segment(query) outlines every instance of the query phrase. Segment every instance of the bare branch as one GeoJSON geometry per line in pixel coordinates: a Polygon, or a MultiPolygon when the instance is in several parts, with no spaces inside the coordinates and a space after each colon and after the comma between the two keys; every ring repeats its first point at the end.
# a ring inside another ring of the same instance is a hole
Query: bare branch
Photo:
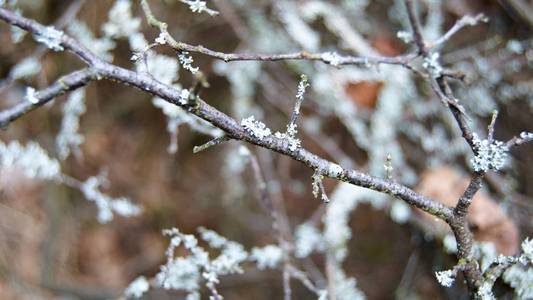
{"type": "Polygon", "coordinates": [[[473,17],[468,15],[464,16],[460,19],[441,37],[432,43],[429,47],[432,48],[437,47],[447,42],[454,35],[458,32],[464,28],[468,26],[474,26],[482,22],[487,22],[488,18],[482,14],[479,14],[473,17]]]}
{"type": "Polygon", "coordinates": [[[426,44],[422,35],[422,31],[416,13],[413,0],[405,0],[405,3],[409,20],[413,34],[414,41],[418,49],[419,54],[424,55],[422,56],[427,56],[426,44]]]}
{"type": "Polygon", "coordinates": [[[344,56],[329,52],[317,53],[312,53],[304,51],[282,54],[251,54],[225,53],[209,49],[201,45],[192,45],[182,42],[176,41],[167,30],[168,24],[157,19],[153,14],[148,4],[147,0],[142,0],[141,4],[148,23],[150,25],[160,30],[168,45],[175,50],[179,52],[183,51],[202,54],[227,62],[234,61],[273,61],[296,60],[301,60],[318,61],[335,66],[348,65],[364,65],[387,64],[408,66],[410,62],[419,56],[414,53],[390,57],[384,56],[365,57],[349,56],[344,56]]]}
{"type": "Polygon", "coordinates": [[[39,101],[35,103],[25,100],[10,108],[0,112],[0,127],[3,128],[5,127],[15,120],[41,106],[58,96],[86,85],[90,82],[98,79],[98,73],[93,69],[83,69],[72,73],[62,77],[53,84],[46,88],[37,92],[35,97],[39,101]]]}
{"type": "MultiPolygon", "coordinates": [[[[192,105],[180,103],[180,91],[155,80],[150,75],[134,72],[106,62],[100,59],[68,35],[64,35],[62,39],[62,46],[73,52],[98,71],[98,76],[120,82],[134,87],[172,103],[201,118],[226,132],[229,138],[240,140],[286,155],[302,163],[315,170],[323,170],[323,176],[343,181],[363,187],[390,194],[402,200],[444,220],[448,220],[453,216],[451,208],[425,197],[402,185],[365,174],[356,170],[347,170],[334,163],[309,152],[302,148],[292,151],[284,140],[275,137],[271,135],[261,139],[249,133],[234,119],[204,102],[200,97],[192,105]]],[[[0,9],[0,19],[33,33],[41,33],[45,27],[36,22],[17,15],[5,9],[0,9]]]]}

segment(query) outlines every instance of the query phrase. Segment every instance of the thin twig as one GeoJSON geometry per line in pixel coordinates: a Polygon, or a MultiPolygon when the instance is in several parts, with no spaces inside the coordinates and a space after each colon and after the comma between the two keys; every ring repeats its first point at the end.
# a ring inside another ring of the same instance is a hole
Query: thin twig
{"type": "Polygon", "coordinates": [[[335,66],[346,65],[371,65],[380,64],[403,65],[408,65],[412,60],[416,59],[418,55],[413,53],[402,55],[389,57],[385,56],[361,57],[353,56],[344,56],[329,52],[319,53],[312,53],[304,51],[282,54],[257,54],[235,53],[226,53],[209,49],[201,45],[192,45],[182,42],[177,41],[172,37],[168,31],[168,24],[157,19],[152,12],[147,1],[148,0],[141,0],[141,6],[146,17],[148,24],[153,27],[158,28],[162,33],[167,45],[179,52],[186,51],[205,55],[228,62],[233,61],[274,61],[297,60],[320,61],[327,64],[331,64],[335,66]],[[334,59],[330,58],[333,54],[334,59]]]}
{"type": "Polygon", "coordinates": [[[15,120],[52,100],[56,97],[69,91],[72,91],[86,85],[91,81],[99,79],[97,73],[94,69],[85,69],[76,71],[62,77],[48,87],[37,92],[35,97],[38,102],[32,102],[25,100],[14,106],[0,112],[0,128],[4,128],[9,124],[15,120]]]}

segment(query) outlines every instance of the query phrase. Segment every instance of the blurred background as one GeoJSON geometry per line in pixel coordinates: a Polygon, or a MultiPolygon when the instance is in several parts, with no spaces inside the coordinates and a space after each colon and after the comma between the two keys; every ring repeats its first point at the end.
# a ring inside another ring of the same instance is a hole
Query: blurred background
{"type": "MultiPolygon", "coordinates": [[[[86,111],[80,118],[80,132],[85,138],[79,152],[61,163],[63,173],[82,180],[106,170],[110,184],[106,191],[113,196],[126,196],[145,209],[140,216],[129,218],[116,217],[107,225],[96,222],[96,208],[78,191],[60,184],[26,179],[19,171],[0,169],[0,299],[107,299],[119,297],[126,285],[141,274],[151,278],[165,261],[164,252],[169,242],[160,231],[174,226],[189,234],[202,225],[249,247],[276,243],[269,213],[261,207],[252,171],[238,151],[239,142],[228,142],[194,155],[191,149],[211,138],[190,128],[185,120],[178,130],[176,154],[167,151],[172,138],[167,131],[167,117],[152,103],[150,95],[106,80],[92,83],[86,89],[86,111]]],[[[291,112],[300,74],[307,74],[311,86],[305,96],[299,134],[304,148],[343,165],[383,177],[387,154],[391,154],[395,180],[451,206],[468,182],[470,153],[450,115],[420,78],[399,66],[353,66],[337,68],[316,62],[219,62],[212,58],[192,53],[194,64],[205,74],[210,86],[200,94],[205,101],[238,120],[253,115],[274,130],[284,130],[291,112]]],[[[349,55],[399,55],[411,48],[396,36],[398,31],[408,30],[402,1],[264,1],[222,0],[208,1],[208,6],[221,12],[218,17],[193,13],[178,1],[149,1],[156,17],[169,23],[169,31],[176,39],[225,52],[285,53],[302,50],[331,51],[349,55]]],[[[483,12],[491,21],[459,32],[442,50],[441,64],[466,74],[465,82],[454,83],[456,93],[467,110],[478,133],[484,135],[493,109],[500,110],[495,137],[505,141],[523,131],[533,131],[532,32],[533,1],[502,1],[475,0],[427,1],[418,1],[426,38],[435,40],[463,15],[483,12]]],[[[348,255],[342,265],[347,275],[356,277],[358,287],[370,299],[458,299],[466,294],[459,280],[452,289],[440,287],[433,272],[454,266],[457,258],[444,249],[442,239],[449,233],[433,219],[388,198],[364,200],[349,213],[348,255]]],[[[478,241],[489,242],[497,253],[515,254],[522,239],[533,232],[533,145],[513,148],[507,169],[491,174],[474,203],[469,220],[478,241]]],[[[41,49],[29,35],[16,44],[9,25],[0,24],[0,108],[8,108],[23,99],[25,86],[44,88],[60,76],[84,66],[70,53],[55,53],[41,49]],[[14,78],[12,68],[27,57],[37,57],[42,69],[33,76],[14,78]]],[[[292,229],[312,219],[320,229],[325,205],[311,194],[311,169],[278,154],[248,146],[258,157],[272,197],[284,203],[292,229]]],[[[25,16],[67,29],[74,19],[83,20],[98,38],[114,0],[79,1],[18,0],[17,6],[25,16]]],[[[21,118],[0,132],[2,142],[35,140],[52,155],[57,155],[55,139],[61,126],[61,106],[67,96],[60,96],[51,103],[21,118]]],[[[280,270],[259,271],[251,266],[244,274],[224,277],[218,289],[228,299],[282,299],[283,293],[280,270]]],[[[134,69],[128,40],[118,39],[112,53],[115,64],[134,69]]],[[[137,1],[133,1],[133,16],[142,19],[141,31],[149,41],[157,37],[158,31],[148,28],[137,1]]],[[[315,299],[300,283],[293,281],[294,299],[315,299]]],[[[182,294],[155,291],[145,299],[181,299],[182,294]]],[[[316,253],[304,262],[324,271],[324,256],[316,253]]],[[[191,72],[179,70],[179,83],[186,88],[192,84],[191,72]]],[[[497,286],[500,297],[510,297],[509,288],[503,280],[497,286]]],[[[336,181],[324,180],[327,193],[333,194],[338,188],[336,181]]],[[[158,53],[175,56],[171,50],[158,47],[158,53]]]]}

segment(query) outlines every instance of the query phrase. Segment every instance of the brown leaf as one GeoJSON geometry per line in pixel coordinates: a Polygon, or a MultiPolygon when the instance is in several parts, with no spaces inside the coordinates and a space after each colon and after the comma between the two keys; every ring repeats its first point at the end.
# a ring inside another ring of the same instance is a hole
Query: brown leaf
{"type": "MultiPolygon", "coordinates": [[[[518,251],[519,241],[518,231],[517,227],[514,223],[504,212],[498,204],[494,201],[485,192],[481,191],[474,196],[467,218],[477,241],[486,241],[494,243],[498,252],[507,255],[513,255],[518,251]]],[[[448,206],[455,206],[458,200],[468,185],[469,179],[450,167],[441,167],[423,173],[417,191],[422,194],[448,206]]],[[[435,222],[435,217],[426,213],[422,213],[426,222],[435,222]]],[[[437,225],[439,231],[449,230],[447,226],[440,220],[437,225]]]]}
{"type": "Polygon", "coordinates": [[[359,107],[370,109],[374,109],[381,89],[383,85],[383,82],[379,82],[361,81],[363,82],[352,83],[348,83],[345,89],[347,94],[354,103],[359,107]]]}

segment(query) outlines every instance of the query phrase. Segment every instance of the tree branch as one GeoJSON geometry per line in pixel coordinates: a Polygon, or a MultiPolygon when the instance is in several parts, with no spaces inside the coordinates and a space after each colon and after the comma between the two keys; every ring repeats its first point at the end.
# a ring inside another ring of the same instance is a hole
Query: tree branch
{"type": "Polygon", "coordinates": [[[47,103],[56,97],[67,92],[75,90],[86,85],[91,81],[99,79],[97,73],[94,69],[89,68],[73,72],[60,78],[54,83],[48,87],[38,92],[35,98],[39,100],[35,103],[26,100],[10,108],[0,112],[0,128],[4,128],[15,120],[41,106],[47,103]]]}
{"type": "Polygon", "coordinates": [[[344,56],[329,52],[319,53],[312,53],[304,51],[282,54],[256,54],[234,53],[225,53],[209,49],[201,45],[192,45],[182,42],[176,41],[167,30],[168,24],[157,19],[153,14],[148,4],[147,0],[141,0],[141,6],[146,17],[148,24],[153,27],[158,28],[161,32],[167,43],[170,47],[179,52],[185,51],[197,53],[209,56],[226,62],[235,61],[273,61],[296,60],[303,60],[318,61],[335,66],[346,65],[362,65],[385,64],[409,66],[410,62],[418,57],[417,53],[412,53],[396,56],[374,56],[370,57],[344,56]]]}
{"type": "MultiPolygon", "coordinates": [[[[76,54],[96,71],[98,77],[105,78],[123,83],[137,88],[181,107],[187,111],[207,121],[226,132],[227,136],[233,139],[240,140],[283,154],[303,163],[314,170],[319,170],[323,176],[335,179],[378,191],[387,193],[446,221],[453,217],[453,213],[451,208],[421,195],[409,188],[394,182],[371,176],[355,170],[347,170],[334,163],[309,152],[302,148],[292,151],[284,140],[271,135],[261,139],[248,132],[234,119],[219,111],[199,98],[192,104],[180,104],[180,91],[172,87],[155,80],[147,74],[134,72],[106,62],[100,59],[76,41],[65,34],[61,41],[62,46],[76,54]]],[[[25,18],[5,9],[0,9],[0,18],[8,23],[19,27],[35,34],[43,33],[45,27],[37,22],[25,18]]]]}

